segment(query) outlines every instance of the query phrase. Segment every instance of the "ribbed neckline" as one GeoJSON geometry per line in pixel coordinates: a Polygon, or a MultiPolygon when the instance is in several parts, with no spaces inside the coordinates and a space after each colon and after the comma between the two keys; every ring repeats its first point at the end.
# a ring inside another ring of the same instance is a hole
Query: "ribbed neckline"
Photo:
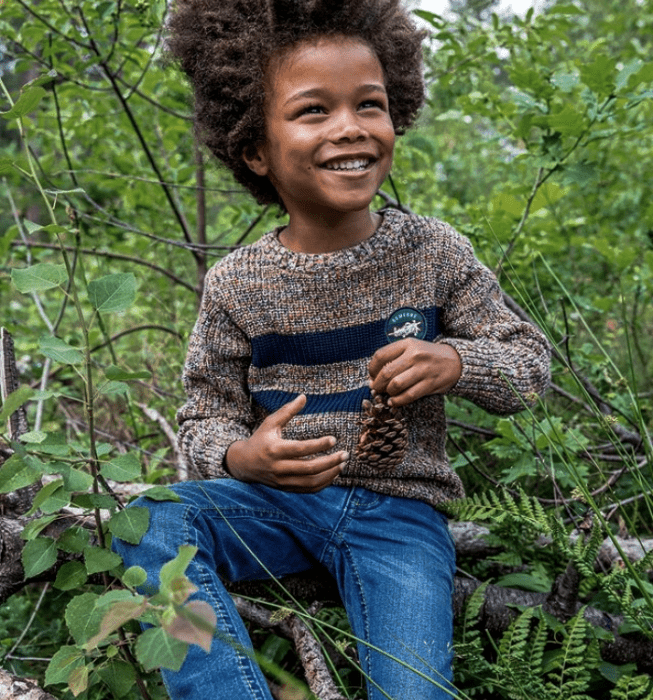
{"type": "Polygon", "coordinates": [[[387,209],[377,212],[383,217],[381,222],[371,237],[351,247],[327,253],[319,253],[315,254],[296,252],[285,247],[279,240],[279,234],[285,226],[280,226],[265,234],[259,241],[258,245],[266,257],[271,257],[275,265],[282,269],[310,273],[345,267],[353,267],[368,263],[380,253],[387,249],[388,245],[394,242],[399,226],[400,219],[407,216],[400,211],[391,209],[387,209]]]}

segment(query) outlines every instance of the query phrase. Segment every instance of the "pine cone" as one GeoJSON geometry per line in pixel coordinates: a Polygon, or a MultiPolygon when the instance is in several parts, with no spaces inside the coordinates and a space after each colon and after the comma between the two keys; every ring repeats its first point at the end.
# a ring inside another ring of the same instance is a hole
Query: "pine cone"
{"type": "Polygon", "coordinates": [[[404,458],[408,437],[408,432],[403,422],[400,409],[388,405],[389,395],[372,393],[372,400],[364,400],[362,405],[363,411],[362,430],[356,450],[356,455],[359,460],[381,470],[389,470],[395,468],[404,458]]]}

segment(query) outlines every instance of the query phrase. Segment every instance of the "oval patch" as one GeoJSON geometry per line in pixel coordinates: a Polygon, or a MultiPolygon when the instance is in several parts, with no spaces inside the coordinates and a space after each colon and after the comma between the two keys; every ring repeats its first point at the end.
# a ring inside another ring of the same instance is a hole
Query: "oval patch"
{"type": "Polygon", "coordinates": [[[404,307],[395,311],[386,322],[385,329],[385,333],[389,342],[393,342],[410,337],[420,339],[425,339],[427,332],[427,318],[419,311],[410,307],[404,307]]]}

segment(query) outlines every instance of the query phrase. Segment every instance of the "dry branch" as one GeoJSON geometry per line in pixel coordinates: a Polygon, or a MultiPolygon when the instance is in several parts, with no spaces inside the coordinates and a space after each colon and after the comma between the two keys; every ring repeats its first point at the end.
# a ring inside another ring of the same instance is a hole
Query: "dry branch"
{"type": "MultiPolygon", "coordinates": [[[[234,595],[233,600],[240,615],[245,619],[267,629],[276,629],[293,642],[304,669],[307,682],[313,694],[321,700],[345,700],[344,696],[339,692],[331,676],[319,641],[305,623],[296,615],[292,613],[282,619],[275,619],[274,613],[256,604],[234,595]]],[[[308,610],[308,614],[314,614],[314,609],[312,605],[308,610]]]]}
{"type": "Polygon", "coordinates": [[[33,681],[16,677],[1,669],[0,670],[0,697],[3,700],[57,700],[54,696],[39,688],[33,681]]]}

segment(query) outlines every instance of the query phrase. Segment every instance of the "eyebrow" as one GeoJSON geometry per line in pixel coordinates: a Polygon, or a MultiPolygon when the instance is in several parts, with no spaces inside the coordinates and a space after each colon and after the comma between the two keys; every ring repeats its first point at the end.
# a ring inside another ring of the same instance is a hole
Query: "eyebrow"
{"type": "MultiPolygon", "coordinates": [[[[294,95],[286,101],[285,106],[299,100],[321,97],[323,96],[325,91],[321,88],[315,88],[303,91],[294,95]]],[[[383,85],[374,83],[375,84],[365,84],[360,87],[360,91],[366,93],[379,92],[384,94],[388,93],[383,85]]]]}

